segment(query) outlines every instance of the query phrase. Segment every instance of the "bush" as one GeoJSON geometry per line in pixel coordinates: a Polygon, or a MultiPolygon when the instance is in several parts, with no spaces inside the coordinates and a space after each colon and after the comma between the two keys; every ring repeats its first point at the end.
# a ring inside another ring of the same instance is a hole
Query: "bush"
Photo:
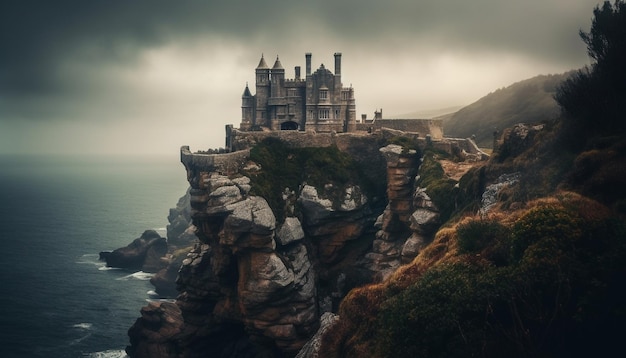
{"type": "Polygon", "coordinates": [[[497,221],[487,220],[472,220],[462,224],[457,227],[457,238],[459,253],[480,254],[487,259],[499,266],[505,266],[508,262],[510,247],[510,234],[509,229],[497,221]]]}
{"type": "Polygon", "coordinates": [[[341,315],[343,323],[334,340],[336,356],[349,357],[367,356],[378,357],[441,357],[564,356],[579,357],[610,355],[609,351],[617,349],[626,330],[626,304],[623,299],[626,294],[626,229],[623,221],[603,215],[587,215],[584,201],[572,201],[565,204],[543,204],[528,211],[509,227],[496,221],[469,221],[458,225],[456,234],[460,253],[426,270],[403,270],[406,274],[415,271],[414,280],[404,279],[409,285],[379,285],[348,295],[342,305],[341,315]],[[508,237],[516,247],[512,252],[518,260],[495,266],[485,255],[495,244],[507,248],[508,237]]]}
{"type": "Polygon", "coordinates": [[[512,230],[511,256],[514,261],[519,261],[522,257],[526,249],[531,245],[542,240],[550,240],[551,242],[555,239],[563,245],[566,245],[574,240],[578,239],[582,234],[582,224],[580,218],[571,212],[560,208],[548,206],[543,206],[532,209],[515,223],[512,230]]]}

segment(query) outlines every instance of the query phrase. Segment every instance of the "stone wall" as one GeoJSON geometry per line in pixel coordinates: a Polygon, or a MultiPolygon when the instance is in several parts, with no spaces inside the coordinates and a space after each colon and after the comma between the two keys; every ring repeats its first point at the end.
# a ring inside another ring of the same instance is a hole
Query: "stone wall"
{"type": "Polygon", "coordinates": [[[443,121],[439,119],[375,119],[377,120],[367,123],[357,123],[357,130],[369,132],[382,130],[384,128],[408,132],[418,133],[422,137],[429,135],[435,140],[439,140],[444,138],[443,121]]]}
{"type": "MultiPolygon", "coordinates": [[[[280,139],[292,147],[300,148],[309,147],[322,147],[337,146],[340,150],[350,152],[353,156],[363,157],[363,150],[369,155],[372,151],[367,149],[379,148],[383,141],[392,137],[405,137],[417,140],[422,149],[431,146],[436,149],[455,155],[465,152],[476,156],[480,159],[485,159],[489,156],[481,151],[470,138],[438,138],[431,136],[423,136],[420,132],[404,131],[384,127],[372,133],[363,132],[349,133],[320,133],[313,131],[241,131],[231,128],[226,132],[230,134],[227,141],[229,152],[217,154],[197,153],[192,153],[188,146],[181,147],[181,162],[188,168],[200,168],[204,171],[215,172],[225,175],[234,174],[244,167],[250,155],[250,149],[266,138],[270,137],[280,139]]],[[[361,160],[368,160],[367,156],[361,160]]]]}

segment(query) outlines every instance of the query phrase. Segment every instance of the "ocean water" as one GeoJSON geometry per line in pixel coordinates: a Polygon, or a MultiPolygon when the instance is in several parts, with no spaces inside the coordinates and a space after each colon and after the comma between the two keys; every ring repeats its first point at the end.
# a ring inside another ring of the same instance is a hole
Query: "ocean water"
{"type": "Polygon", "coordinates": [[[0,357],[64,357],[124,357],[124,348],[128,343],[127,330],[139,316],[139,310],[150,298],[149,274],[107,268],[98,259],[98,252],[125,246],[147,229],[157,229],[164,236],[169,208],[174,206],[187,187],[185,170],[176,157],[96,157],[0,156],[0,357]]]}

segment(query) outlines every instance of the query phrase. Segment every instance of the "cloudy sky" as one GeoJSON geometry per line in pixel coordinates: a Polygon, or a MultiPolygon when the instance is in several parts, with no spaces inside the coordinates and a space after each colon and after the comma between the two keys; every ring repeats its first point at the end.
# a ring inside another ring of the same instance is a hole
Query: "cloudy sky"
{"type": "Polygon", "coordinates": [[[334,52],[342,52],[342,81],[354,87],[358,115],[383,108],[385,116],[469,104],[496,89],[539,74],[561,73],[590,63],[577,31],[589,29],[596,0],[386,0],[263,0],[196,0],[180,1],[158,0],[4,0],[0,2],[0,154],[25,153],[178,153],[179,145],[190,145],[193,150],[223,147],[224,124],[239,124],[241,117],[241,98],[246,82],[254,83],[254,70],[262,53],[271,65],[278,54],[289,78],[294,78],[293,66],[304,66],[304,52],[313,52],[313,69],[324,63],[332,70],[334,52]]]}

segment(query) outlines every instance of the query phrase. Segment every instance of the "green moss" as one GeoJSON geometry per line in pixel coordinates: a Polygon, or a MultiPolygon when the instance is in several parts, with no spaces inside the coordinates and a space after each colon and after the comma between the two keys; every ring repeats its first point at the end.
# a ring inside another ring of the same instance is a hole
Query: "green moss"
{"type": "Polygon", "coordinates": [[[473,220],[457,226],[457,240],[460,254],[480,254],[485,258],[499,266],[504,266],[509,262],[510,242],[510,230],[498,221],[488,220],[473,220]]]}
{"type": "Polygon", "coordinates": [[[425,188],[427,193],[439,210],[441,221],[446,222],[457,208],[456,199],[458,192],[457,182],[447,177],[441,165],[438,160],[440,157],[435,153],[428,149],[424,154],[422,163],[418,173],[420,177],[417,183],[418,186],[425,188]]]}
{"type": "Polygon", "coordinates": [[[265,139],[251,149],[250,159],[260,165],[262,170],[256,173],[243,173],[251,178],[251,194],[260,196],[266,199],[279,220],[285,218],[285,203],[281,196],[286,187],[296,192],[303,183],[314,186],[322,193],[332,198],[338,198],[343,194],[342,189],[350,183],[360,184],[362,181],[356,164],[348,154],[340,151],[335,147],[328,147],[292,148],[279,139],[270,137],[265,139]],[[328,188],[325,184],[332,184],[328,188]]]}

